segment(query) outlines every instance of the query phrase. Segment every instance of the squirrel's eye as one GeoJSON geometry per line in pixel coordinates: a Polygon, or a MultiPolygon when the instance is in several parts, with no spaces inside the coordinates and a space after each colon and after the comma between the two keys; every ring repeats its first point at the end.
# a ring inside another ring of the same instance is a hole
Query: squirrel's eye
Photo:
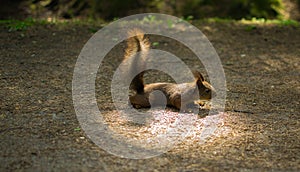
{"type": "Polygon", "coordinates": [[[205,92],[208,93],[211,91],[209,89],[205,89],[205,92]]]}

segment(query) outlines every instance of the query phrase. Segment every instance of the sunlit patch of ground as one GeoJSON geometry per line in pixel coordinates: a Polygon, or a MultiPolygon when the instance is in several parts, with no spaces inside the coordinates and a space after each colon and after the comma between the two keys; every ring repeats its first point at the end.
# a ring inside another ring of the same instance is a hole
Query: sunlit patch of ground
{"type": "MultiPolygon", "coordinates": [[[[147,112],[148,116],[144,118],[144,124],[138,124],[134,123],[134,119],[127,118],[126,115],[116,111],[112,111],[104,115],[105,122],[109,127],[116,135],[121,136],[126,140],[132,144],[146,144],[144,145],[139,145],[144,147],[144,146],[156,148],[157,147],[168,147],[173,146],[182,142],[191,142],[204,143],[208,140],[224,135],[230,131],[230,127],[225,126],[227,113],[222,112],[216,113],[213,115],[209,115],[202,117],[196,114],[192,113],[181,113],[172,111],[168,109],[164,110],[160,109],[152,109],[147,112]]],[[[138,114],[141,115],[146,115],[144,114],[138,114]]]]}

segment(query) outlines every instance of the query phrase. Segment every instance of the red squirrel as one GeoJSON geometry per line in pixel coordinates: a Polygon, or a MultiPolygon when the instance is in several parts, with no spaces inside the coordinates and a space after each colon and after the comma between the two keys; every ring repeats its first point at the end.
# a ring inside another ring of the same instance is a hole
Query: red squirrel
{"type": "Polygon", "coordinates": [[[196,101],[203,100],[210,100],[212,97],[212,92],[214,92],[214,88],[206,81],[199,71],[193,71],[193,73],[195,80],[189,83],[183,83],[179,84],[171,83],[156,83],[146,84],[144,83],[145,63],[145,59],[147,58],[147,54],[150,48],[150,43],[148,38],[144,35],[143,31],[138,29],[134,29],[128,32],[127,46],[125,50],[124,62],[129,63],[129,73],[133,75],[133,74],[137,74],[133,79],[131,83],[130,88],[136,93],[128,98],[130,102],[135,108],[149,108],[153,103],[157,102],[161,102],[162,98],[161,94],[151,94],[151,92],[156,91],[161,91],[165,96],[166,101],[166,105],[173,107],[179,110],[186,110],[190,105],[194,105],[196,101]],[[144,71],[140,73],[136,71],[144,71]],[[135,54],[139,52],[138,56],[135,54]],[[198,89],[198,93],[196,92],[198,89]]]}

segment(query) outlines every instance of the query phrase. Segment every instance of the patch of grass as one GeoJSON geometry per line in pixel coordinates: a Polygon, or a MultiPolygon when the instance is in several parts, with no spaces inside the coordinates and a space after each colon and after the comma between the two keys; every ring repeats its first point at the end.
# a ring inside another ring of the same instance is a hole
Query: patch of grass
{"type": "Polygon", "coordinates": [[[94,27],[90,27],[89,30],[89,32],[94,33],[96,33],[99,29],[100,28],[94,27]]]}
{"type": "Polygon", "coordinates": [[[84,20],[75,19],[69,20],[61,20],[54,18],[44,20],[28,18],[24,20],[0,20],[0,25],[5,25],[3,26],[7,27],[9,32],[18,31],[24,31],[31,27],[31,26],[42,25],[49,25],[53,24],[58,25],[64,27],[64,26],[69,27],[70,23],[72,25],[86,25],[90,27],[88,28],[90,32],[94,33],[96,32],[105,25],[108,24],[101,20],[90,20],[92,19],[84,20]]]}
{"type": "Polygon", "coordinates": [[[106,25],[109,24],[103,20],[99,19],[94,19],[88,18],[90,19],[80,19],[62,20],[58,20],[47,22],[53,24],[58,25],[63,29],[65,27],[70,27],[70,25],[75,26],[87,26],[89,32],[91,33],[95,33],[100,29],[106,25]]]}
{"type": "Polygon", "coordinates": [[[269,25],[286,26],[291,26],[298,27],[300,26],[300,22],[293,20],[287,19],[289,20],[281,19],[273,19],[257,18],[253,18],[249,20],[247,19],[236,20],[232,19],[214,18],[207,18],[205,19],[201,19],[197,21],[199,22],[218,23],[230,23],[228,24],[234,23],[238,23],[247,25],[246,28],[247,31],[255,30],[256,29],[258,25],[269,25]]]}
{"type": "Polygon", "coordinates": [[[288,26],[292,26],[299,27],[300,25],[300,23],[298,21],[292,20],[277,19],[269,20],[262,18],[259,19],[255,18],[250,19],[252,20],[247,20],[243,19],[236,22],[238,22],[244,24],[248,24],[252,26],[249,26],[249,27],[257,25],[271,25],[288,26]]]}
{"type": "Polygon", "coordinates": [[[298,21],[287,19],[289,20],[281,19],[272,19],[258,18],[253,18],[249,20],[247,19],[235,20],[235,19],[217,18],[204,18],[206,19],[201,19],[197,21],[203,22],[214,23],[236,23],[249,24],[253,25],[262,24],[273,24],[285,26],[299,26],[300,24],[298,21]]]}
{"type": "Polygon", "coordinates": [[[276,21],[272,21],[275,23],[282,26],[294,26],[299,27],[300,25],[300,23],[298,21],[292,20],[274,20],[276,21]]]}
{"type": "Polygon", "coordinates": [[[16,31],[22,31],[27,29],[31,26],[35,24],[37,22],[34,19],[30,18],[20,21],[21,20],[0,20],[0,24],[3,24],[7,26],[9,32],[16,31]]]}
{"type": "Polygon", "coordinates": [[[215,17],[213,18],[209,18],[203,19],[204,22],[213,23],[232,23],[238,21],[236,20],[223,18],[219,18],[215,17]]]}
{"type": "Polygon", "coordinates": [[[74,127],[74,131],[81,131],[81,128],[79,127],[75,128],[74,127]]]}
{"type": "Polygon", "coordinates": [[[188,22],[192,22],[192,21],[194,18],[194,16],[190,15],[186,17],[182,17],[182,20],[184,20],[188,22]]]}
{"type": "Polygon", "coordinates": [[[37,20],[32,18],[28,18],[24,20],[0,20],[0,24],[5,25],[8,29],[9,32],[16,31],[24,31],[28,29],[30,27],[34,25],[44,25],[52,23],[45,20],[37,20]]]}
{"type": "Polygon", "coordinates": [[[257,29],[257,26],[253,25],[247,25],[246,27],[246,31],[251,31],[257,29]]]}
{"type": "Polygon", "coordinates": [[[152,44],[154,47],[159,45],[159,42],[153,42],[152,44]]]}

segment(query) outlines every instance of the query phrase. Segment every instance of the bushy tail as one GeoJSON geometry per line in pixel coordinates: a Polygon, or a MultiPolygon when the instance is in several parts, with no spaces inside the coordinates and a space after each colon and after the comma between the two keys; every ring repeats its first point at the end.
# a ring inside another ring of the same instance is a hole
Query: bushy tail
{"type": "Polygon", "coordinates": [[[146,57],[150,48],[150,44],[148,39],[147,39],[142,31],[138,29],[134,29],[128,32],[128,36],[130,37],[127,41],[127,47],[125,51],[125,55],[124,58],[125,62],[129,65],[129,75],[133,77],[134,75],[134,79],[132,81],[130,88],[137,92],[138,93],[143,93],[144,91],[144,84],[143,77],[145,68],[146,68],[145,63],[146,57]]]}

